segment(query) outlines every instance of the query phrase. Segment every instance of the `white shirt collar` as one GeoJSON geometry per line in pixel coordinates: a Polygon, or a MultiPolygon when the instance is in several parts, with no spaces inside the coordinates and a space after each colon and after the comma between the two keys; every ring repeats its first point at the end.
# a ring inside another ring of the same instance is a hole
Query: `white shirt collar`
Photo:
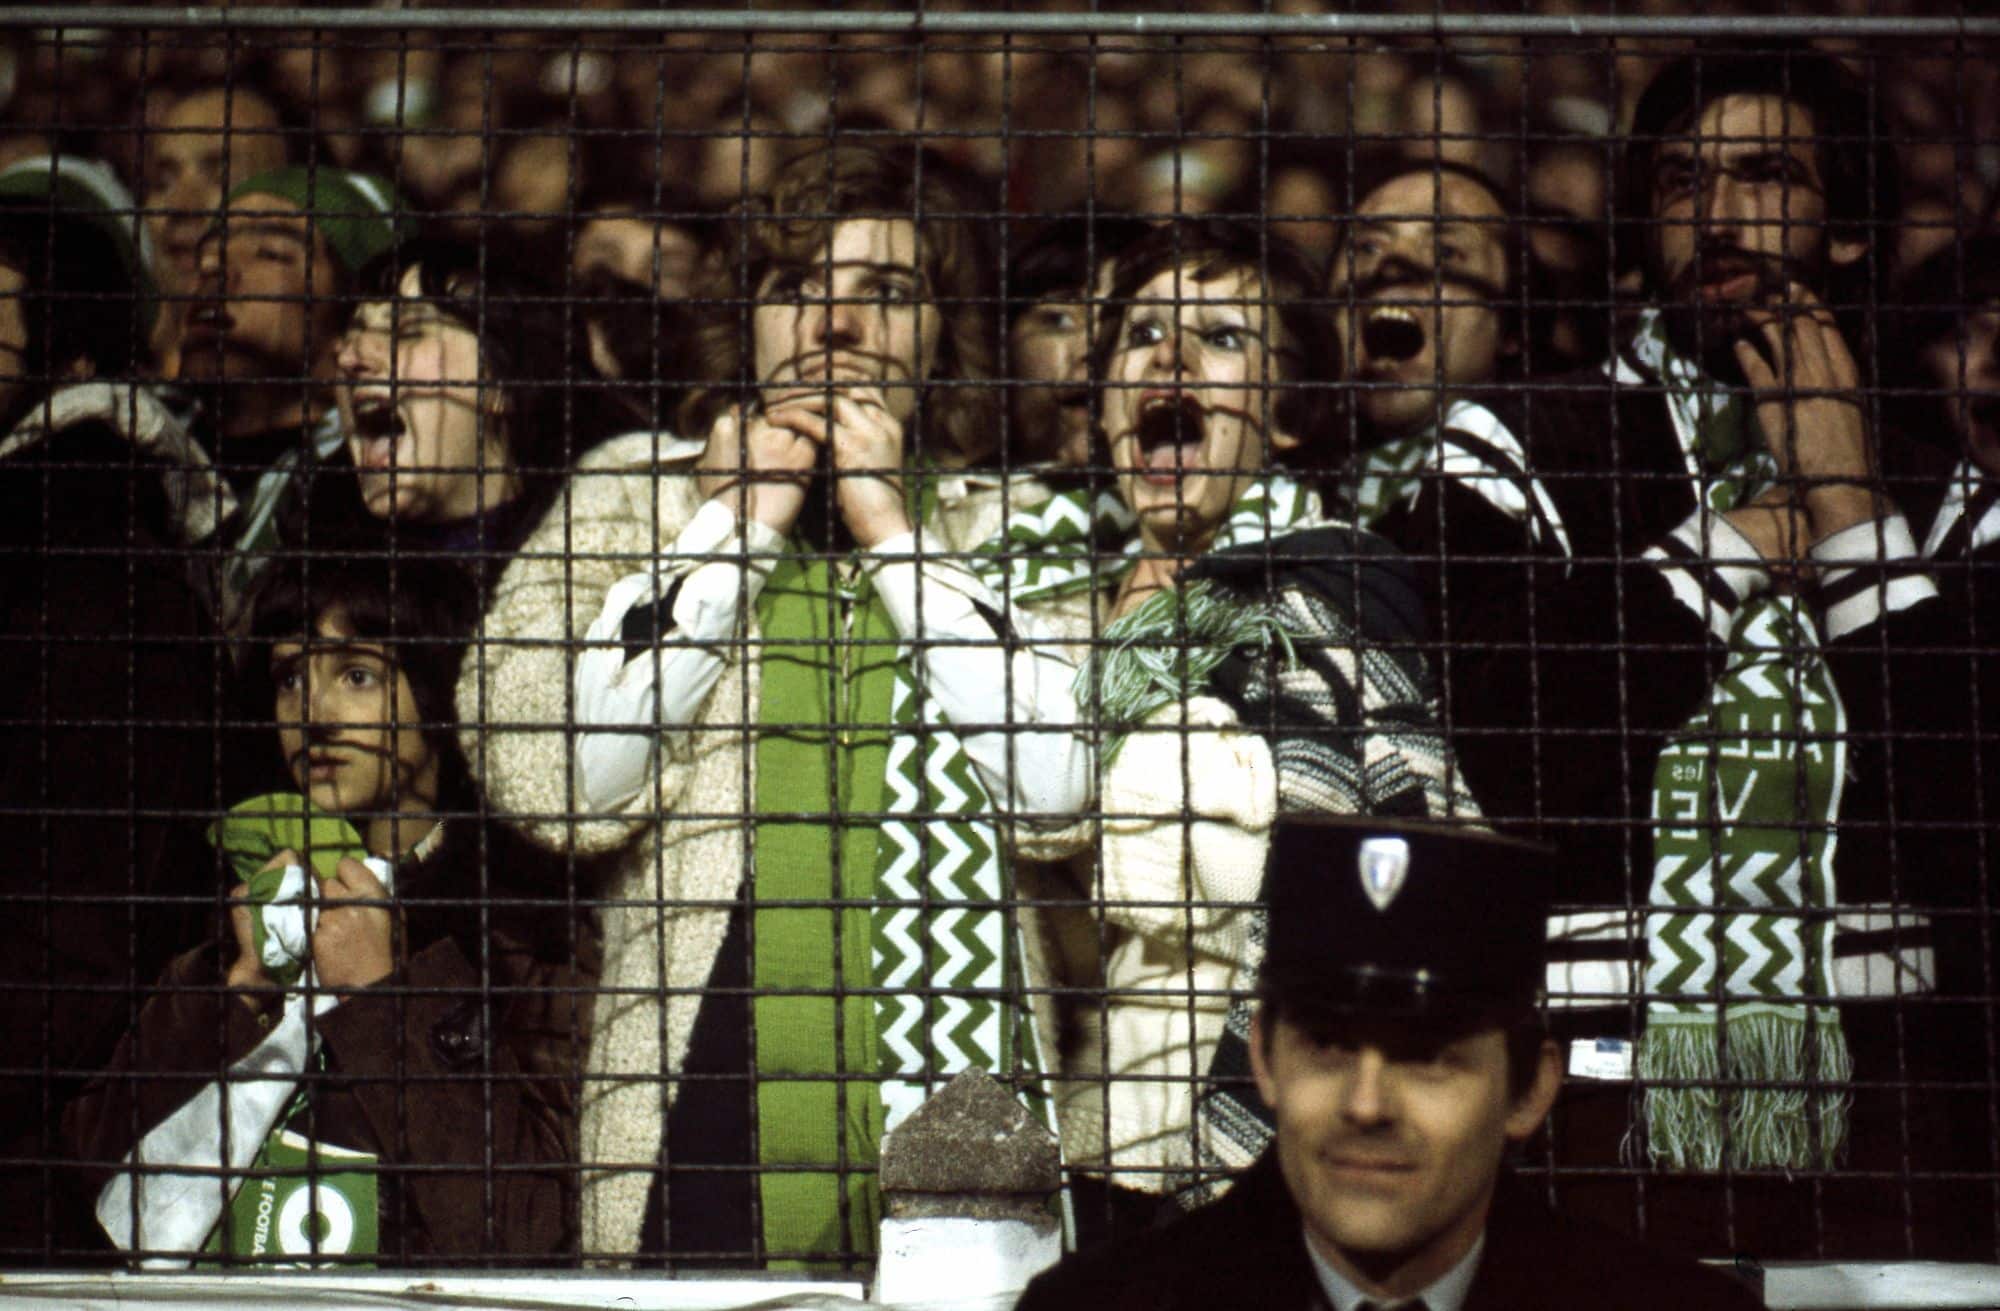
{"type": "MultiPolygon", "coordinates": [[[[1408,1298],[1390,1302],[1392,1306],[1421,1299],[1427,1311],[1461,1311],[1468,1295],[1484,1248],[1483,1232],[1468,1252],[1454,1267],[1429,1286],[1408,1298]]],[[[1335,1311],[1351,1311],[1362,1302],[1372,1300],[1380,1306],[1384,1300],[1372,1297],[1352,1283],[1321,1256],[1308,1235],[1301,1234],[1322,1288],[1335,1311]]]]}

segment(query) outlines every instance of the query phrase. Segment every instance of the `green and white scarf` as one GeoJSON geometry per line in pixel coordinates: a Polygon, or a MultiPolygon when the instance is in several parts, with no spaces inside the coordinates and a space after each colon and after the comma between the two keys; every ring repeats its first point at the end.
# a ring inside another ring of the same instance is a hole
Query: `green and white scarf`
{"type": "Polygon", "coordinates": [[[1053,1130],[1053,1113],[1039,1084],[1043,1064],[1023,991],[1019,927],[1005,909],[1013,898],[991,803],[958,736],[920,684],[920,673],[866,575],[795,546],[776,566],[757,603],[761,630],[752,975],[758,1085],[759,1182],[764,1243],[779,1268],[806,1265],[801,1253],[872,1253],[882,1212],[874,1168],[882,1136],[956,1072],[979,1067],[1022,1088],[1053,1130]]]}
{"type": "MultiPolygon", "coordinates": [[[[1747,602],[1734,618],[1723,668],[1704,707],[1661,752],[1653,779],[1654,866],[1646,933],[1647,1029],[1640,1048],[1650,1159],[1675,1170],[1830,1167],[1845,1144],[1851,1065],[1835,1007],[1805,999],[1832,997],[1835,828],[1845,770],[1845,717],[1809,612],[1793,597],[1765,595],[1747,602]]],[[[1653,380],[1624,369],[1620,380],[1661,383],[1704,507],[1725,514],[1769,487],[1778,474],[1745,401],[1717,387],[1671,350],[1657,315],[1644,320],[1632,351],[1653,380]]]]}
{"type": "Polygon", "coordinates": [[[1431,464],[1437,447],[1436,428],[1427,428],[1419,432],[1386,440],[1367,448],[1353,464],[1348,507],[1357,526],[1372,528],[1397,507],[1415,501],[1421,492],[1424,473],[1431,464]]]}
{"type": "MultiPolygon", "coordinates": [[[[1073,689],[1080,705],[1091,706],[1106,729],[1104,756],[1107,762],[1121,746],[1126,732],[1156,708],[1201,694],[1214,667],[1239,645],[1290,642],[1268,610],[1227,600],[1210,583],[1200,582],[1155,595],[1104,628],[1095,657],[1080,670],[1073,689]]],[[[1012,516],[1002,537],[982,548],[973,565],[984,581],[1016,603],[1047,600],[1091,590],[1115,588],[1143,554],[1135,519],[1115,493],[1071,489],[1012,516]]],[[[1324,522],[1319,496],[1290,478],[1275,474],[1254,480],[1238,498],[1209,548],[1211,553],[1271,540],[1324,522]]]]}
{"type": "MultiPolygon", "coordinates": [[[[1135,518],[1114,490],[1073,489],[1057,492],[1040,505],[1014,511],[1000,536],[980,547],[970,564],[976,575],[1014,604],[1044,601],[1092,590],[1115,588],[1143,554],[1135,518]]],[[[1260,542],[1324,522],[1319,495],[1288,477],[1276,473],[1253,481],[1236,501],[1209,550],[1215,552],[1260,542]]]]}

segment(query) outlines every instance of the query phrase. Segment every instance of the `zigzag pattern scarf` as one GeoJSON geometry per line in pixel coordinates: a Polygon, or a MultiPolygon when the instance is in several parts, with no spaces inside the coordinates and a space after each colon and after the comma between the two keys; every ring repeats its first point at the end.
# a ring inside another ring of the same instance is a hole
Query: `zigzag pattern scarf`
{"type": "Polygon", "coordinates": [[[760,1164],[759,1184],[765,1246],[778,1268],[808,1265],[802,1253],[872,1253],[882,1208],[873,1168],[882,1136],[959,1070],[978,1067],[1022,1087],[1053,1130],[1053,1112],[1040,1088],[1041,1059],[1023,992],[1019,928],[1004,908],[1012,897],[990,801],[956,733],[922,688],[920,671],[865,577],[796,551],[779,564],[757,603],[762,631],[753,971],[760,1164]]]}
{"type": "MultiPolygon", "coordinates": [[[[1117,586],[1144,551],[1136,533],[1136,521],[1115,491],[1074,488],[1058,492],[1040,505],[1014,511],[1002,535],[980,547],[969,565],[982,580],[1016,604],[1046,600],[1117,586]]],[[[1264,541],[1279,534],[1318,524],[1323,519],[1319,495],[1286,476],[1274,474],[1254,480],[1236,501],[1209,550],[1213,552],[1264,541]]]]}
{"type": "MultiPolygon", "coordinates": [[[[1845,716],[1809,614],[1794,597],[1763,596],[1743,605],[1731,628],[1725,663],[1702,710],[1662,750],[1653,779],[1654,866],[1646,933],[1647,1028],[1640,1047],[1650,1159],[1675,1170],[1830,1167],[1845,1141],[1851,1065],[1836,1011],[1831,998],[1835,830],[1845,769],[1845,716]]],[[[1745,503],[1772,483],[1777,472],[1743,400],[1726,394],[1673,352],[1656,315],[1644,321],[1632,351],[1661,384],[1708,510],[1721,514],[1745,503]]]]}

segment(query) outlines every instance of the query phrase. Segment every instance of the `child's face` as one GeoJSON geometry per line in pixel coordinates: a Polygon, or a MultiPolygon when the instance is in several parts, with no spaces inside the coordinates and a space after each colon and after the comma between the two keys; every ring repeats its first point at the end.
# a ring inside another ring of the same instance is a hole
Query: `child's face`
{"type": "Polygon", "coordinates": [[[270,658],[281,749],[293,778],[318,809],[349,817],[375,854],[396,855],[395,816],[435,810],[438,797],[438,755],[422,730],[409,680],[394,664],[389,646],[357,639],[344,613],[335,609],[319,618],[312,641],[274,643],[270,658]]]}

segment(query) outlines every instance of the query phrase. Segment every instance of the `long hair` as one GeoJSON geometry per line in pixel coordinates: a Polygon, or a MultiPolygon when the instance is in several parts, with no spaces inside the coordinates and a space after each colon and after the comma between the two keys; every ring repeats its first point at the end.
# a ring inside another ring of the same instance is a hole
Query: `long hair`
{"type": "Polygon", "coordinates": [[[720,248],[731,267],[703,292],[707,302],[697,334],[697,377],[703,380],[681,408],[680,423],[684,435],[701,437],[726,405],[750,396],[755,383],[748,319],[757,291],[774,267],[809,264],[825,247],[838,223],[853,219],[898,219],[912,222],[917,230],[918,258],[942,323],[933,380],[944,384],[919,391],[922,440],[933,457],[960,466],[978,463],[996,449],[998,428],[991,288],[994,262],[976,217],[983,209],[943,162],[917,149],[895,153],[870,145],[841,144],[813,150],[780,166],[768,196],[736,216],[720,248]]]}
{"type": "Polygon", "coordinates": [[[1703,42],[1659,71],[1640,96],[1627,137],[1618,180],[1621,220],[1617,235],[1620,270],[1629,268],[1650,249],[1655,155],[1662,144],[1691,133],[1702,112],[1713,102],[1731,95],[1770,96],[1803,108],[1812,115],[1816,160],[1825,191],[1829,219],[1835,231],[1880,245],[1877,234],[1891,230],[1901,211],[1898,167],[1887,149],[1888,133],[1872,95],[1833,57],[1795,40],[1724,40],[1703,42]]]}

